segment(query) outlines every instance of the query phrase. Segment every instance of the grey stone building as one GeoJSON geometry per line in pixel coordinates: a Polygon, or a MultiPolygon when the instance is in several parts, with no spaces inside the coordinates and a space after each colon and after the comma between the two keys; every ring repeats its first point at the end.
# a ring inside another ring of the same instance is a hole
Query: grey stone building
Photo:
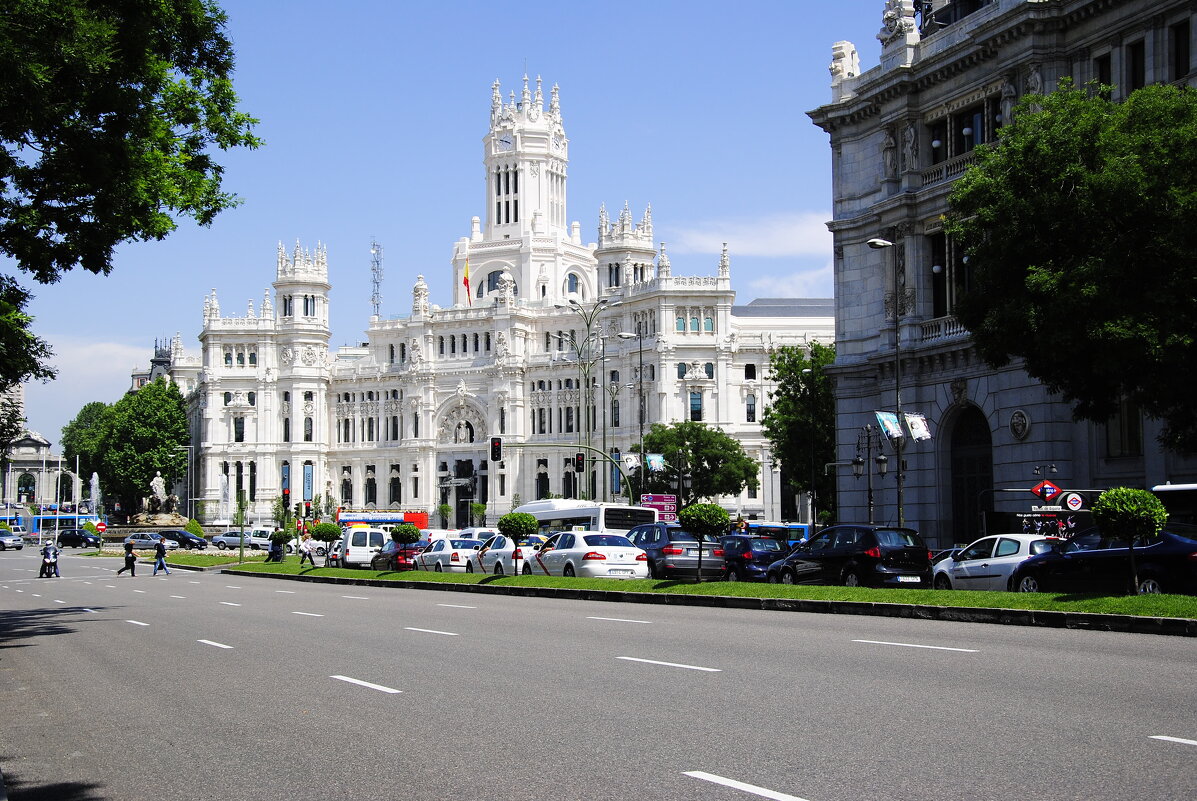
{"type": "MultiPolygon", "coordinates": [[[[879,410],[894,412],[900,390],[902,411],[923,413],[934,437],[904,444],[903,517],[934,545],[968,540],[1006,514],[1024,513],[1040,502],[1027,490],[1046,477],[1065,491],[1195,480],[1197,460],[1164,452],[1156,444],[1157,424],[1127,405],[1105,425],[1072,421],[1071,407],[1014,364],[995,370],[983,363],[953,313],[956,296],[969,286],[969,265],[941,230],[952,182],[970,166],[975,145],[992,140],[1022,93],[1050,91],[1061,77],[1114,84],[1116,98],[1149,83],[1193,84],[1193,21],[1197,8],[1190,0],[887,0],[882,4],[881,64],[861,73],[856,49],[848,40],[833,44],[831,102],[809,113],[815,123],[829,134],[833,157],[835,272],[838,489],[842,520],[866,520],[870,482],[877,521],[896,522],[899,513],[896,453],[888,442],[869,439],[879,410]],[[850,462],[870,455],[873,478],[854,478],[850,462]],[[877,475],[875,456],[887,455],[887,475],[877,475]]],[[[1077,492],[1086,506],[1094,494],[1077,492]]]]}

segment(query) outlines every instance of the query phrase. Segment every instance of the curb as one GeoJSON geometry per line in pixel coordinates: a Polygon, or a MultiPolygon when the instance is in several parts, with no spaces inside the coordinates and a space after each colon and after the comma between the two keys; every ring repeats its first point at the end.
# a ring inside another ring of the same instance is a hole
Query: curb
{"type": "MultiPolygon", "coordinates": [[[[952,607],[893,603],[863,602],[630,592],[625,591],[421,582],[282,574],[248,573],[254,577],[349,586],[392,587],[412,589],[595,601],[762,610],[907,618],[1003,625],[1026,626],[1174,636],[1197,637],[1197,619],[1152,617],[1063,611],[952,607]]],[[[246,571],[222,569],[221,573],[247,575],[246,571]]]]}

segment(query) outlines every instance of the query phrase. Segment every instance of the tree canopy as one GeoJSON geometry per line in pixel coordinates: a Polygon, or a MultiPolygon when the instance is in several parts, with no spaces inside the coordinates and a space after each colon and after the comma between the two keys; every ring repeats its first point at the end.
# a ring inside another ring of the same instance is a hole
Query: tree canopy
{"type": "Polygon", "coordinates": [[[61,438],[64,459],[71,464],[78,462],[80,475],[87,476],[100,470],[101,464],[100,438],[103,432],[109,405],[97,400],[84,405],[72,420],[62,429],[61,438]]]}
{"type": "Polygon", "coordinates": [[[954,184],[946,230],[965,253],[963,293],[954,313],[969,330],[982,357],[995,368],[1019,357],[1027,373],[1073,404],[1076,418],[1105,422],[1127,401],[1163,422],[1162,444],[1175,450],[1197,451],[1197,417],[1193,416],[1190,380],[1197,366],[1197,91],[1165,85],[1144,87],[1115,104],[1098,87],[1076,88],[1064,81],[1055,93],[1023,97],[1010,124],[1002,128],[996,145],[978,147],[975,164],[954,184]]]}
{"type": "Polygon", "coordinates": [[[826,475],[823,466],[835,460],[836,411],[833,384],[825,370],[835,359],[834,347],[811,342],[809,356],[804,348],[785,346],[774,351],[770,359],[771,377],[778,387],[769,394],[769,405],[762,417],[762,427],[773,446],[774,455],[781,463],[783,476],[787,486],[798,492],[815,492],[816,511],[829,519],[834,519],[836,510],[835,477],[826,475]]]}
{"type": "Polygon", "coordinates": [[[737,495],[745,488],[756,489],[759,485],[759,463],[746,455],[739,442],[721,431],[696,421],[681,421],[669,425],[654,423],[644,437],[645,453],[662,453],[667,469],[659,472],[647,471],[644,493],[677,494],[679,508],[702,499],[712,499],[722,495],[737,495]]]}
{"type": "Polygon", "coordinates": [[[148,494],[151,481],[159,471],[169,485],[185,475],[187,454],[184,447],[189,441],[184,402],[177,385],[160,378],[123,397],[111,406],[105,417],[99,440],[102,479],[106,495],[113,495],[120,499],[125,510],[131,513],[137,510],[140,499],[148,494]]]}
{"type": "MultiPolygon", "coordinates": [[[[6,0],[0,23],[0,251],[40,283],[53,283],[76,265],[98,274],[110,273],[114,248],[122,242],[162,239],[177,227],[175,215],[191,217],[204,226],[239,200],[222,189],[223,167],[213,158],[213,151],[260,145],[252,130],[256,120],[239,110],[232,84],[233,48],[224,30],[226,15],[213,0],[179,0],[167,3],[136,0],[6,0]]],[[[41,361],[50,353],[44,342],[31,335],[22,310],[29,296],[7,278],[0,287],[0,382],[51,377],[41,361]]]]}

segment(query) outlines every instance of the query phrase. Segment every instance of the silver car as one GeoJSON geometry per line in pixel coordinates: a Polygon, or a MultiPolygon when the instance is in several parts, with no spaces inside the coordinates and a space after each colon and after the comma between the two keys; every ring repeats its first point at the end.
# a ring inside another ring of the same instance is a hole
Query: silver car
{"type": "Polygon", "coordinates": [[[170,550],[177,549],[180,545],[175,541],[161,537],[157,534],[153,532],[141,532],[128,535],[123,542],[132,543],[135,549],[151,549],[155,548],[159,540],[163,540],[167,549],[170,550]]]}
{"type": "Polygon", "coordinates": [[[0,530],[0,551],[11,549],[19,550],[23,549],[24,543],[20,535],[15,534],[8,530],[0,530]]]}

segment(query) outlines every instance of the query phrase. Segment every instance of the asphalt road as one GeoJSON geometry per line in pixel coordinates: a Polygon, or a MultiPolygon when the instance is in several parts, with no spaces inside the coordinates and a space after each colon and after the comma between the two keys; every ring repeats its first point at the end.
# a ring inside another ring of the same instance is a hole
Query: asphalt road
{"type": "Polygon", "coordinates": [[[62,579],[36,579],[36,551],[0,553],[0,761],[11,801],[338,799],[581,799],[843,801],[862,799],[1197,799],[1197,642],[1187,638],[832,615],[568,601],[427,591],[354,588],[180,571],[154,579],[143,565],[135,578],[113,575],[121,560],[64,555],[62,579]]]}

